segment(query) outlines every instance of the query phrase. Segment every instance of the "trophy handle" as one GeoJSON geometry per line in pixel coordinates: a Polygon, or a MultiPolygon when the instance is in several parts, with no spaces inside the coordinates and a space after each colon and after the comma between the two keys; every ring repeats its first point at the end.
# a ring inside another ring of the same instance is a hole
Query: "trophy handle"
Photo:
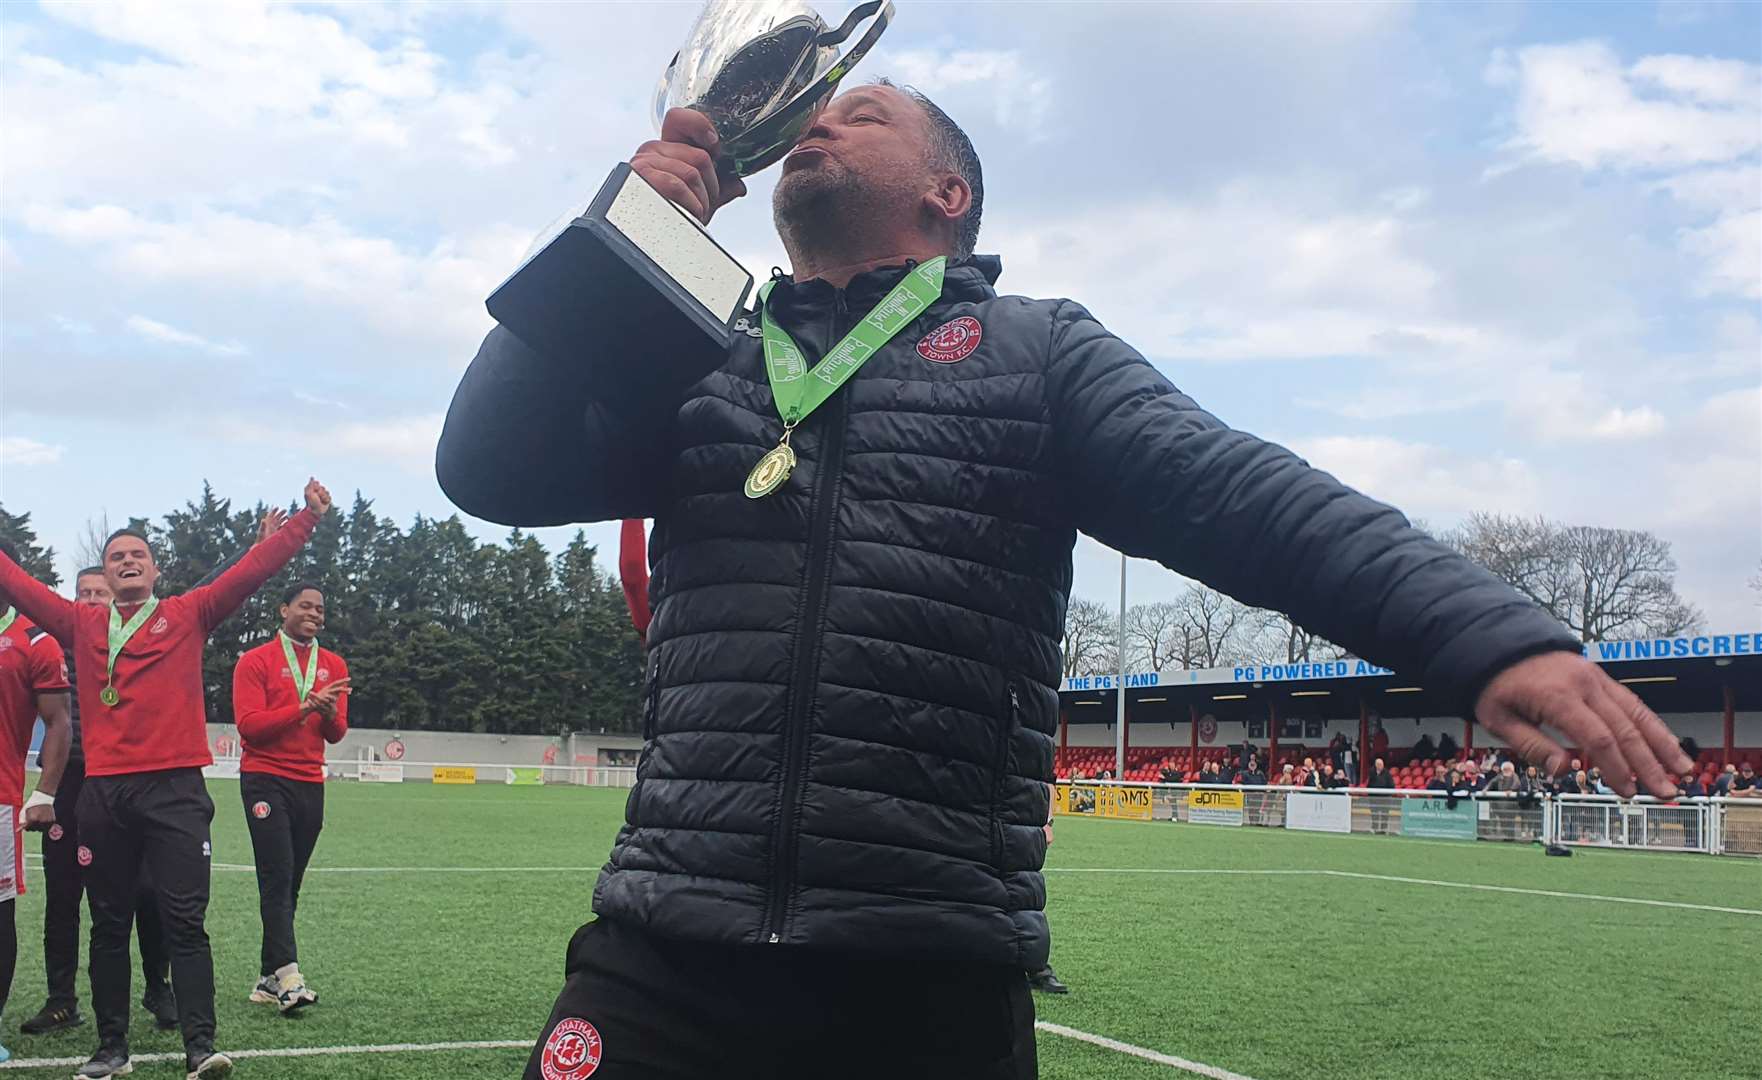
{"type": "Polygon", "coordinates": [[[681,54],[677,51],[663,71],[658,81],[654,95],[652,106],[653,118],[656,131],[660,132],[667,108],[666,102],[670,81],[677,66],[681,54]]]}
{"type": "Polygon", "coordinates": [[[868,30],[834,65],[781,108],[741,135],[738,141],[750,149],[733,156],[728,169],[737,176],[750,175],[778,160],[792,148],[812,116],[816,114],[841,80],[873,46],[889,23],[894,13],[893,0],[868,0],[854,8],[840,26],[821,35],[818,43],[828,45],[844,41],[863,19],[872,19],[868,30]]]}
{"type": "MultiPolygon", "coordinates": [[[[820,46],[830,46],[839,44],[846,40],[861,21],[875,14],[886,0],[872,0],[853,9],[840,26],[824,33],[817,39],[820,46]]],[[[893,15],[891,3],[886,3],[887,10],[880,15],[878,25],[869,35],[866,44],[860,41],[850,57],[852,66],[868,48],[893,15]]]]}

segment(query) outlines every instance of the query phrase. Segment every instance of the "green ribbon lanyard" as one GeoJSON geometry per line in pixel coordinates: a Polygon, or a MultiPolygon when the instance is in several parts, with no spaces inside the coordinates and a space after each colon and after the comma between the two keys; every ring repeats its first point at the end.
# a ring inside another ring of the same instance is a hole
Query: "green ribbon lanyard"
{"type": "Polygon", "coordinates": [[[765,304],[774,282],[767,282],[761,289],[761,321],[767,372],[778,411],[787,428],[793,428],[820,406],[860,368],[862,364],[933,303],[941,294],[947,257],[937,257],[911,270],[870,312],[809,371],[794,340],[770,318],[765,304]]]}
{"type": "Polygon", "coordinates": [[[107,706],[115,706],[121,698],[114,685],[114,665],[124,646],[147,620],[159,604],[158,597],[150,597],[142,606],[125,624],[114,601],[110,603],[107,640],[108,652],[106,675],[106,684],[99,699],[107,706]]]}
{"type": "Polygon", "coordinates": [[[12,625],[16,618],[17,614],[16,610],[13,606],[8,606],[5,611],[4,615],[0,615],[0,634],[3,634],[12,625]]]}
{"type": "Polygon", "coordinates": [[[303,676],[298,664],[291,640],[285,632],[278,631],[287,665],[293,677],[300,704],[304,703],[314,685],[317,671],[318,649],[315,638],[312,643],[305,671],[303,676]]]}
{"type": "Polygon", "coordinates": [[[748,477],[745,490],[748,497],[761,498],[780,487],[795,465],[795,454],[788,444],[793,430],[850,379],[863,364],[941,296],[947,259],[939,256],[914,268],[810,370],[793,338],[769,317],[767,300],[774,282],[768,282],[759,290],[760,318],[767,375],[784,429],[779,445],[766,454],[748,477]]]}

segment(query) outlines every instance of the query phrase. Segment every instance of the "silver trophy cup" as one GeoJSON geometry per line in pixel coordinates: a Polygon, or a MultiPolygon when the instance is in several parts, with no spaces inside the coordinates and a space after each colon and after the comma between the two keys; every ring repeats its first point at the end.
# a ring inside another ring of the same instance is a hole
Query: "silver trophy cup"
{"type": "MultiPolygon", "coordinates": [[[[488,299],[489,314],[531,348],[556,355],[606,359],[603,384],[614,397],[621,388],[641,394],[644,384],[674,384],[714,369],[726,354],[731,326],[744,309],[753,277],[688,214],[661,196],[625,164],[618,165],[585,209],[565,216],[537,242],[525,261],[488,299]]],[[[857,6],[834,28],[799,0],[711,0],[661,78],[653,103],[657,129],[668,108],[682,107],[704,112],[716,129],[721,147],[718,170],[737,176],[749,175],[781,159],[802,138],[849,69],[871,48],[893,16],[891,0],[870,0],[857,6]],[[868,30],[841,56],[837,49],[867,20],[868,30]]]]}

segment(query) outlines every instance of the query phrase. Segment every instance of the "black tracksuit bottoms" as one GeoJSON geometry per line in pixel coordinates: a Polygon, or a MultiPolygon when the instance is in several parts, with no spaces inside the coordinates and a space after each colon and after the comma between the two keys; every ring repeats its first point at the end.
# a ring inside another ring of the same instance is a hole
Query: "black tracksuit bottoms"
{"type": "MultiPolygon", "coordinates": [[[[77,816],[78,799],[84,783],[83,761],[71,757],[55,797],[56,825],[40,834],[45,898],[43,944],[49,1007],[76,1006],[75,978],[80,952],[81,903],[86,891],[77,852],[81,844],[77,816]]],[[[138,888],[135,921],[143,973],[149,986],[169,983],[169,961],[157,907],[150,883],[143,881],[138,888]]]]}
{"type": "Polygon", "coordinates": [[[1020,966],[988,965],[946,955],[840,951],[764,945],[721,945],[659,937],[627,924],[602,919],[578,929],[568,948],[565,985],[527,1066],[525,1080],[814,1080],[835,1077],[846,1080],[1032,1080],[1037,1075],[1033,1001],[1020,966]]]}
{"type": "Polygon", "coordinates": [[[322,828],[324,808],[324,785],[322,781],[299,781],[260,772],[244,772],[240,778],[240,790],[254,851],[262,922],[261,975],[272,975],[281,967],[298,961],[294,927],[294,918],[303,877],[322,828]]]}
{"type": "Polygon", "coordinates": [[[129,935],[144,869],[159,904],[186,1054],[212,1049],[216,1022],[212,955],[204,923],[210,891],[212,803],[199,768],[190,768],[86,778],[79,805],[80,853],[92,915],[89,972],[101,1045],[127,1046],[130,987],[129,935]]]}

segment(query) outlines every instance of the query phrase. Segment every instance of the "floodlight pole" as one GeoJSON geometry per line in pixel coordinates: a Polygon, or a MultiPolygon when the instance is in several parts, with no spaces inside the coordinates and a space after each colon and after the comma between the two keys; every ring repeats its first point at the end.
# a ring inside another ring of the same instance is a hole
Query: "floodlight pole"
{"type": "Polygon", "coordinates": [[[1125,780],[1126,733],[1126,556],[1122,551],[1120,558],[1120,603],[1117,641],[1119,666],[1117,689],[1116,741],[1116,761],[1115,780],[1125,780]]]}

